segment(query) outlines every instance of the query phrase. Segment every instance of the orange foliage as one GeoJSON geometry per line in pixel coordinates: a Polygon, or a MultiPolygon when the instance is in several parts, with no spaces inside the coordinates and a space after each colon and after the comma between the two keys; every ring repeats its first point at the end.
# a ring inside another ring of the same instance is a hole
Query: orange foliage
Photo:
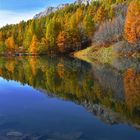
{"type": "Polygon", "coordinates": [[[15,68],[15,61],[14,60],[10,60],[8,61],[7,61],[6,65],[6,69],[11,73],[13,73],[15,68]]]}
{"type": "Polygon", "coordinates": [[[139,103],[140,99],[140,74],[136,74],[132,69],[128,69],[125,74],[124,77],[124,83],[125,97],[127,105],[128,106],[130,110],[132,110],[136,107],[140,105],[140,101],[139,103]]]}
{"type": "Polygon", "coordinates": [[[65,50],[65,34],[62,30],[62,32],[60,32],[57,38],[57,42],[58,50],[63,53],[65,50]]]}
{"type": "Polygon", "coordinates": [[[62,63],[58,63],[57,68],[57,72],[60,78],[63,78],[65,73],[64,72],[64,65],[62,63]]]}
{"type": "Polygon", "coordinates": [[[1,31],[0,33],[0,41],[2,41],[3,36],[1,31]]]}
{"type": "Polygon", "coordinates": [[[35,35],[32,37],[32,40],[30,46],[30,53],[36,54],[37,52],[37,41],[38,43],[37,38],[35,35]]]}
{"type": "Polygon", "coordinates": [[[60,61],[57,65],[57,72],[60,78],[64,78],[65,74],[64,65],[64,59],[60,59],[60,61]]]}
{"type": "Polygon", "coordinates": [[[35,76],[36,74],[36,66],[37,64],[36,57],[33,57],[29,59],[29,62],[31,67],[32,75],[35,76]]]}
{"type": "Polygon", "coordinates": [[[140,38],[140,2],[137,0],[133,0],[130,4],[128,8],[126,19],[125,26],[125,36],[126,40],[130,43],[136,43],[140,38]]]}
{"type": "Polygon", "coordinates": [[[0,71],[0,76],[2,76],[3,72],[1,68],[0,71]]]}
{"type": "Polygon", "coordinates": [[[94,17],[95,22],[96,22],[100,23],[104,21],[106,17],[106,13],[107,13],[104,7],[103,6],[99,7],[99,8],[96,13],[94,17]]]}
{"type": "Polygon", "coordinates": [[[13,37],[9,37],[6,41],[6,46],[8,47],[10,51],[13,51],[15,47],[15,42],[13,37]]]}

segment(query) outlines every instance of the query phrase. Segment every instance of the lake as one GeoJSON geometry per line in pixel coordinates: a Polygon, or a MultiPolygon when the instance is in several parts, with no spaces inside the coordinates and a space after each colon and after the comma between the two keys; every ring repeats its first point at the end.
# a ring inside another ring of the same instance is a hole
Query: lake
{"type": "Polygon", "coordinates": [[[9,58],[1,57],[0,60],[0,139],[5,140],[140,140],[140,61],[136,59],[117,59],[112,61],[112,65],[106,64],[101,64],[95,61],[91,64],[69,57],[55,57],[17,57],[9,58]]]}

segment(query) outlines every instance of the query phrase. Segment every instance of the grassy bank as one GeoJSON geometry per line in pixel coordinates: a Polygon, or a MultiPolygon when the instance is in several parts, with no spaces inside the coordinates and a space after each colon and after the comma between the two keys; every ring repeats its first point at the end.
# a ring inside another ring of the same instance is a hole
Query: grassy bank
{"type": "Polygon", "coordinates": [[[113,50],[113,46],[106,47],[102,47],[97,49],[95,46],[90,46],[92,47],[89,47],[85,49],[74,53],[74,57],[81,59],[88,62],[93,62],[91,61],[96,60],[102,63],[111,63],[111,62],[113,59],[114,58],[118,55],[114,53],[113,50]]]}
{"type": "Polygon", "coordinates": [[[119,57],[124,58],[140,58],[140,47],[136,45],[131,45],[129,44],[125,41],[119,41],[115,43],[107,46],[105,47],[97,46],[93,44],[93,45],[85,49],[74,53],[74,57],[81,59],[88,62],[91,62],[95,60],[101,63],[105,63],[112,64],[112,61],[117,58],[119,57]]]}

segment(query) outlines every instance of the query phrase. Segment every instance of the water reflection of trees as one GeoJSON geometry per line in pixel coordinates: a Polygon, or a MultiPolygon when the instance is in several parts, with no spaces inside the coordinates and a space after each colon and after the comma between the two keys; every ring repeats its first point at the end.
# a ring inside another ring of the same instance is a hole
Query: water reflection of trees
{"type": "Polygon", "coordinates": [[[131,111],[135,111],[139,110],[140,111],[138,107],[140,107],[140,73],[135,72],[133,69],[129,69],[125,72],[124,76],[124,80],[125,96],[125,100],[127,105],[131,111]]]}
{"type": "Polygon", "coordinates": [[[103,65],[96,63],[93,64],[92,67],[88,64],[71,58],[65,57],[27,57],[23,58],[18,57],[14,58],[0,58],[0,75],[4,78],[8,80],[14,80],[19,82],[23,84],[27,84],[45,93],[50,96],[56,96],[63,99],[73,101],[84,106],[91,112],[95,114],[95,112],[101,116],[103,116],[106,111],[111,117],[112,113],[109,112],[115,112],[114,116],[116,116],[116,113],[120,114],[121,117],[117,117],[117,123],[124,121],[126,121],[130,123],[139,125],[140,123],[139,115],[140,111],[140,74],[133,69],[126,69],[125,72],[119,71],[113,68],[108,65],[103,65]]]}

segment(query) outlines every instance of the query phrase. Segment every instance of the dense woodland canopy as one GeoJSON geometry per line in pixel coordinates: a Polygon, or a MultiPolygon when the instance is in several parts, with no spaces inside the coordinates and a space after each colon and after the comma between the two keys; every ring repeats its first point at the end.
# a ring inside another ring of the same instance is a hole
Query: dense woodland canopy
{"type": "MultiPolygon", "coordinates": [[[[116,18],[123,16],[123,11],[124,7],[122,8],[123,5],[127,5],[128,0],[97,0],[88,5],[80,4],[71,4],[62,9],[48,15],[48,16],[37,19],[33,19],[26,22],[22,21],[18,24],[14,25],[8,25],[0,29],[0,54],[9,53],[9,54],[16,53],[25,53],[36,54],[57,53],[69,53],[76,50],[79,50],[91,43],[93,36],[96,32],[100,31],[104,29],[104,24],[108,21],[114,25],[116,25],[116,18]]],[[[111,32],[116,35],[112,37],[117,39],[119,38],[115,32],[111,32]]],[[[100,33],[98,33],[97,37],[100,38],[100,33]]],[[[108,40],[103,41],[108,43],[108,40]]],[[[117,32],[120,32],[119,29],[117,32]]],[[[109,33],[106,35],[110,35],[109,33]]],[[[99,41],[99,39],[96,40],[99,41]]]]}
{"type": "Polygon", "coordinates": [[[135,44],[139,42],[140,38],[140,23],[139,19],[140,15],[140,4],[139,0],[98,0],[94,1],[87,5],[83,4],[71,4],[48,15],[48,16],[30,20],[26,22],[22,21],[18,24],[14,25],[8,25],[0,29],[0,54],[14,54],[18,53],[37,54],[44,54],[69,53],[75,51],[80,50],[88,46],[91,42],[98,44],[98,46],[106,46],[114,42],[118,42],[122,40],[127,40],[131,44],[135,44]]]}

